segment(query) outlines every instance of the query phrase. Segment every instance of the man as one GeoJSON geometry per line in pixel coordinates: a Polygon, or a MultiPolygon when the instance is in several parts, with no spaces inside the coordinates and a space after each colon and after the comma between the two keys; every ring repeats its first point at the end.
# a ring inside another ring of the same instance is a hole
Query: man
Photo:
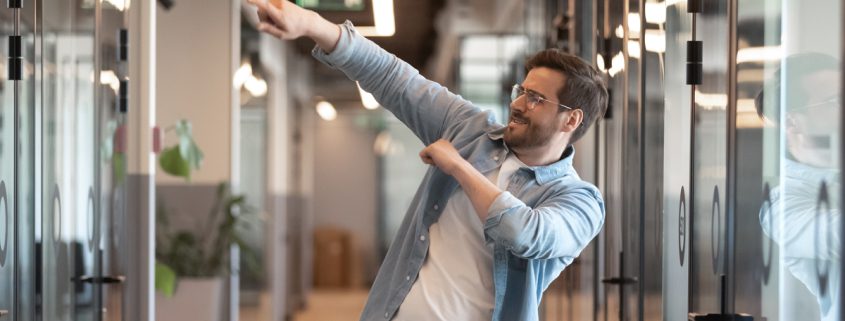
{"type": "MultiPolygon", "coordinates": [[[[763,204],[759,213],[762,230],[777,245],[779,262],[771,266],[784,266],[806,289],[794,289],[788,282],[783,286],[781,302],[791,310],[798,311],[804,320],[820,320],[825,321],[842,320],[839,302],[841,283],[841,242],[840,181],[839,136],[841,104],[840,64],[837,59],[822,53],[806,52],[788,56],[781,63],[781,67],[754,100],[758,115],[774,126],[763,127],[766,136],[778,138],[785,150],[782,155],[778,183],[772,191],[769,204],[763,204]],[[817,307],[802,303],[807,290],[816,298],[817,307]]],[[[772,258],[770,246],[766,258],[772,258]]]]}
{"type": "Polygon", "coordinates": [[[580,59],[556,50],[542,51],[528,61],[526,81],[513,87],[510,119],[507,126],[497,124],[491,113],[481,111],[469,102],[419,75],[417,70],[356,33],[350,23],[334,25],[317,14],[286,1],[271,5],[258,0],[249,0],[258,7],[259,29],[284,40],[307,36],[317,43],[312,55],[322,62],[339,69],[356,81],[405,124],[427,145],[419,154],[423,162],[431,165],[389,250],[371,290],[361,320],[436,320],[453,321],[476,320],[537,320],[541,294],[600,230],[604,221],[604,206],[600,193],[595,186],[580,180],[571,164],[574,151],[571,146],[606,109],[607,93],[601,74],[580,59]]]}

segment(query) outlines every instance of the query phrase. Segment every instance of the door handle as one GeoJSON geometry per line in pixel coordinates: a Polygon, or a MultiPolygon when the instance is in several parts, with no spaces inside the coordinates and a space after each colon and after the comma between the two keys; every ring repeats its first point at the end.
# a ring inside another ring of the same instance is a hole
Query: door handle
{"type": "Polygon", "coordinates": [[[119,276],[103,276],[101,279],[101,283],[108,284],[120,284],[124,282],[125,280],[125,276],[121,275],[117,275],[119,276]]]}
{"type": "Polygon", "coordinates": [[[88,283],[95,284],[93,283],[108,284],[117,284],[125,282],[125,276],[119,275],[117,276],[105,276],[101,277],[89,276],[81,276],[73,280],[77,282],[88,283]]]}
{"type": "Polygon", "coordinates": [[[706,314],[688,313],[688,321],[754,321],[753,316],[746,314],[724,314],[714,313],[706,314]]]}
{"type": "MultiPolygon", "coordinates": [[[[609,278],[602,278],[601,282],[605,284],[618,285],[624,285],[637,283],[638,279],[635,277],[611,277],[609,278]]],[[[619,269],[618,274],[623,275],[624,274],[625,258],[624,251],[619,253],[619,269]]]]}
{"type": "Polygon", "coordinates": [[[613,277],[609,278],[604,278],[600,281],[605,284],[619,285],[623,285],[634,284],[638,282],[638,278],[622,277],[613,277]]]}
{"type": "Polygon", "coordinates": [[[9,313],[8,310],[0,310],[0,318],[1,318],[9,313]]]}

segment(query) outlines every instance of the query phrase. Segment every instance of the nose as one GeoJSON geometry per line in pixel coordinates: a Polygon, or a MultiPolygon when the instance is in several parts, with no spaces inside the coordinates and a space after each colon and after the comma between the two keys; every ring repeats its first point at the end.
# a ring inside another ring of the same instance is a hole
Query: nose
{"type": "Polygon", "coordinates": [[[521,112],[525,112],[527,108],[527,104],[526,102],[525,95],[522,95],[511,101],[510,106],[511,110],[517,110],[521,112]]]}

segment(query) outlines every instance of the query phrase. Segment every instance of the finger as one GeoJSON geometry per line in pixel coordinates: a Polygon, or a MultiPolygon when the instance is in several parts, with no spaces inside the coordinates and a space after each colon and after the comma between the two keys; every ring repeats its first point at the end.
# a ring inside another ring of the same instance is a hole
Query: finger
{"type": "Polygon", "coordinates": [[[429,157],[425,156],[421,156],[421,159],[423,163],[430,165],[434,165],[434,160],[429,157]]]}
{"type": "Polygon", "coordinates": [[[271,21],[266,11],[260,9],[257,11],[258,15],[259,21],[264,22],[269,22],[271,21]]]}
{"type": "Polygon", "coordinates": [[[419,154],[420,159],[424,162],[424,163],[432,165],[434,163],[433,160],[429,154],[429,150],[428,148],[424,148],[419,154]]]}
{"type": "Polygon", "coordinates": [[[273,25],[266,23],[263,22],[258,24],[258,30],[267,33],[276,37],[280,39],[286,39],[284,33],[279,29],[273,25]]]}
{"type": "Polygon", "coordinates": [[[267,3],[263,3],[265,13],[269,18],[272,22],[274,24],[279,27],[284,28],[284,19],[282,10],[282,6],[277,7],[277,6],[267,3]]]}
{"type": "Polygon", "coordinates": [[[261,0],[247,0],[250,4],[255,6],[260,10],[267,11],[267,3],[261,0]]]}
{"type": "Polygon", "coordinates": [[[261,19],[262,15],[267,18],[269,22],[276,25],[280,25],[283,20],[279,9],[273,5],[271,5],[264,1],[260,0],[248,0],[249,2],[257,7],[259,12],[259,18],[261,19]]]}

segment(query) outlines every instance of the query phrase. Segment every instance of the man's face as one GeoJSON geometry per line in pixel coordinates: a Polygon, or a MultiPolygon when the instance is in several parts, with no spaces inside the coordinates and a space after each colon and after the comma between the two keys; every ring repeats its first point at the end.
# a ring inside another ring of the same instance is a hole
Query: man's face
{"type": "Polygon", "coordinates": [[[791,153],[798,161],[818,167],[827,168],[834,168],[838,166],[839,134],[838,129],[840,125],[838,121],[840,110],[839,75],[837,71],[820,71],[799,80],[801,89],[808,94],[808,100],[805,106],[799,106],[788,114],[787,125],[787,140],[791,153]]]}
{"type": "Polygon", "coordinates": [[[512,149],[530,149],[540,147],[549,146],[556,135],[562,135],[561,131],[562,117],[569,112],[558,112],[559,108],[555,103],[559,103],[557,94],[565,82],[565,75],[558,71],[543,67],[537,67],[529,71],[522,85],[527,92],[532,92],[551,102],[541,101],[530,107],[525,94],[510,103],[510,115],[504,135],[504,141],[512,149]]]}

